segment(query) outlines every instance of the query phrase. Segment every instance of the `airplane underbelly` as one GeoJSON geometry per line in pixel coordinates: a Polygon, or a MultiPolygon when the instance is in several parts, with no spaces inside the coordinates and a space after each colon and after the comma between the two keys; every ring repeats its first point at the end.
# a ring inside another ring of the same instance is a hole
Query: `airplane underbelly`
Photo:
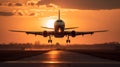
{"type": "Polygon", "coordinates": [[[64,32],[64,26],[56,26],[55,28],[55,32],[64,32]]]}
{"type": "Polygon", "coordinates": [[[56,33],[55,32],[54,37],[59,38],[63,38],[64,36],[64,34],[62,33],[56,33]]]}

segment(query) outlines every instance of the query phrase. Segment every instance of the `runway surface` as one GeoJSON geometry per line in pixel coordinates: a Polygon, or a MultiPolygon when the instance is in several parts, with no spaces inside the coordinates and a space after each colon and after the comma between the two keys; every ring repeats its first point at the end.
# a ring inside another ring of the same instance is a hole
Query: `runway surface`
{"type": "Polygon", "coordinates": [[[105,66],[114,67],[120,67],[120,63],[116,61],[105,59],[104,59],[97,57],[92,56],[79,53],[71,52],[67,51],[53,50],[54,51],[50,51],[46,53],[38,55],[39,56],[36,56],[25,58],[15,61],[7,61],[1,64],[0,65],[4,66],[5,67],[9,66],[16,67],[16,66],[19,67],[29,67],[27,66],[32,67],[42,67],[40,66],[47,67],[80,67],[78,66],[87,67],[94,66],[94,67],[98,66],[99,67],[107,67],[105,66]]]}

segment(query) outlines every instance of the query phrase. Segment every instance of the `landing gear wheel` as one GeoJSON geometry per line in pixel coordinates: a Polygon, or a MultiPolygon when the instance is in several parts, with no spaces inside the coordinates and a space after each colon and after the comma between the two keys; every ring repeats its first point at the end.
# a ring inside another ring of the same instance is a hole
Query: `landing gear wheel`
{"type": "Polygon", "coordinates": [[[68,34],[67,38],[66,43],[70,43],[69,36],[68,34]]]}
{"type": "Polygon", "coordinates": [[[70,40],[66,40],[66,43],[70,43],[70,40]]]}
{"type": "Polygon", "coordinates": [[[70,40],[67,41],[70,43],[70,40]]]}
{"type": "Polygon", "coordinates": [[[52,40],[48,40],[48,43],[52,43],[52,40]]]}
{"type": "Polygon", "coordinates": [[[49,36],[49,38],[48,43],[52,43],[51,36],[49,36]]]}
{"type": "Polygon", "coordinates": [[[68,40],[66,40],[66,43],[68,43],[68,40]]]}

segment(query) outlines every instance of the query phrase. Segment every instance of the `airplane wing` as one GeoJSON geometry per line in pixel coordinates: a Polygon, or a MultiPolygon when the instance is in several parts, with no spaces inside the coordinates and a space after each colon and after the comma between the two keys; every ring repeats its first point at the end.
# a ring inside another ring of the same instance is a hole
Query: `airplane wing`
{"type": "Polygon", "coordinates": [[[42,32],[38,31],[24,31],[14,30],[10,30],[8,31],[15,32],[22,32],[28,34],[33,34],[38,35],[42,35],[42,32]]]}
{"type": "Polygon", "coordinates": [[[76,35],[81,35],[92,34],[100,32],[107,32],[107,30],[103,30],[99,31],[93,31],[81,32],[76,32],[76,35]]]}
{"type": "Polygon", "coordinates": [[[28,34],[39,35],[47,37],[45,36],[50,35],[51,35],[55,32],[51,31],[24,31],[14,30],[10,30],[8,31],[15,32],[22,32],[28,34]]]}
{"type": "Polygon", "coordinates": [[[66,31],[66,35],[73,36],[73,37],[77,35],[84,35],[91,34],[91,35],[95,33],[102,32],[107,32],[109,30],[102,30],[98,31],[80,31],[78,32],[74,31],[70,32],[72,31],[66,31]]]}

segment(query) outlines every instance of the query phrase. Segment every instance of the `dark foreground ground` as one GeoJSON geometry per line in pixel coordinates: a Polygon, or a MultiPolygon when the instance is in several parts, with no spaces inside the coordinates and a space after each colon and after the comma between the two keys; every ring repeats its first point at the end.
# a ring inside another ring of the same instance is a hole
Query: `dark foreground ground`
{"type": "Polygon", "coordinates": [[[0,52],[0,62],[9,61],[13,61],[18,60],[24,58],[31,57],[32,56],[36,56],[43,53],[50,51],[48,50],[35,51],[29,51],[15,50],[3,50],[1,51],[0,52]]]}
{"type": "MultiPolygon", "coordinates": [[[[4,50],[0,51],[0,62],[9,61],[13,61],[18,60],[24,58],[35,56],[39,55],[46,52],[51,51],[49,50],[45,50],[31,51],[33,50],[27,51],[14,50],[16,51],[12,50],[10,51],[6,50],[2,51],[4,50]]],[[[74,49],[68,49],[70,50],[65,50],[63,51],[75,52],[85,54],[94,56],[106,59],[108,59],[116,61],[120,61],[120,51],[116,50],[118,51],[114,50],[94,50],[96,49],[92,50],[88,50],[84,49],[85,50],[81,49],[76,49],[72,50],[74,49]]]]}
{"type": "Polygon", "coordinates": [[[68,51],[80,53],[89,55],[102,58],[105,59],[113,60],[116,61],[120,61],[120,50],[110,50],[106,49],[108,50],[103,49],[95,50],[96,49],[88,50],[80,50],[76,49],[78,50],[66,50],[68,51]]]}

